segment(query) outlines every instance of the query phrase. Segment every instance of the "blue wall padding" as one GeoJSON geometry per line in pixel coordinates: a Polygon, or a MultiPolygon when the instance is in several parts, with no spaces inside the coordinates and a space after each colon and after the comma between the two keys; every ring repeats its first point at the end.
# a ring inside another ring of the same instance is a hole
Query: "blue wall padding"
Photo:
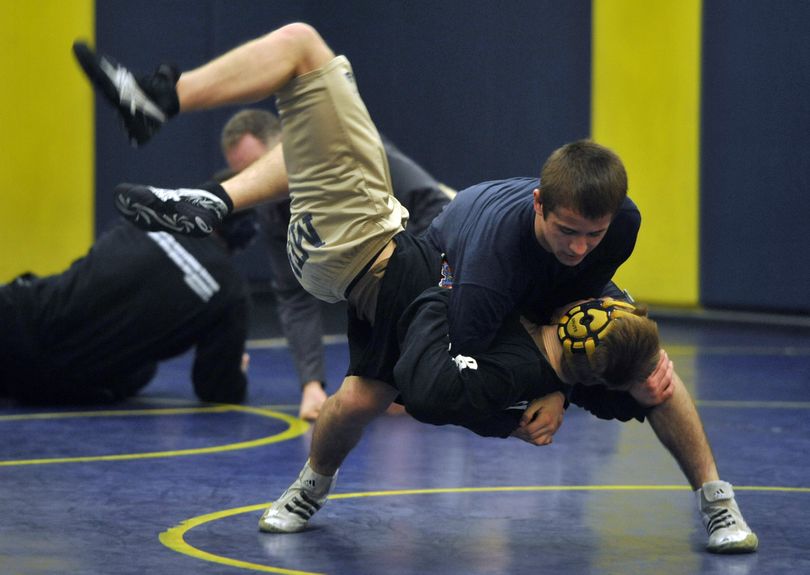
{"type": "Polygon", "coordinates": [[[705,306],[786,312],[810,312],[810,155],[810,45],[808,33],[810,3],[800,0],[775,2],[706,0],[704,7],[703,50],[701,226],[701,301],[705,306]]]}

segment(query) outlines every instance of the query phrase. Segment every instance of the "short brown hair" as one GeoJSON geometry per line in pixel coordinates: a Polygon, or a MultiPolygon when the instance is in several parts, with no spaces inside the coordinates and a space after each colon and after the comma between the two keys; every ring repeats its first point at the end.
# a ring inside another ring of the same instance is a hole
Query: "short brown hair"
{"type": "Polygon", "coordinates": [[[281,127],[278,118],[271,112],[255,108],[247,108],[237,113],[230,118],[223,128],[220,141],[223,154],[227,154],[229,150],[235,146],[244,135],[250,134],[265,143],[268,147],[273,147],[281,138],[281,127]]]}
{"type": "Polygon", "coordinates": [[[616,324],[595,349],[588,360],[598,382],[610,388],[627,388],[645,381],[654,370],[658,362],[660,346],[658,329],[655,322],[646,317],[646,308],[638,305],[633,315],[627,314],[613,320],[616,324]]]}
{"type": "Polygon", "coordinates": [[[615,214],[619,209],[627,194],[627,175],[621,159],[611,150],[590,140],[580,140],[565,145],[553,152],[542,168],[540,181],[541,199],[544,209],[544,217],[559,207],[567,208],[589,219],[596,219],[615,214]]]}

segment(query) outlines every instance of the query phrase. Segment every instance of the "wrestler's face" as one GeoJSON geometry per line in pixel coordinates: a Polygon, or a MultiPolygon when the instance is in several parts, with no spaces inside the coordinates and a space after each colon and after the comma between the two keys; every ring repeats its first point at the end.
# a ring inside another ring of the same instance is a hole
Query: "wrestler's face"
{"type": "Polygon", "coordinates": [[[600,242],[606,234],[612,218],[608,215],[595,219],[589,219],[570,209],[559,207],[552,212],[544,213],[543,204],[535,200],[535,233],[537,240],[543,249],[552,253],[563,265],[570,266],[578,265],[600,242]]]}
{"type": "Polygon", "coordinates": [[[225,157],[229,167],[235,172],[240,172],[249,166],[266,153],[268,148],[265,143],[253,135],[248,133],[243,136],[236,144],[226,151],[225,157]]]}

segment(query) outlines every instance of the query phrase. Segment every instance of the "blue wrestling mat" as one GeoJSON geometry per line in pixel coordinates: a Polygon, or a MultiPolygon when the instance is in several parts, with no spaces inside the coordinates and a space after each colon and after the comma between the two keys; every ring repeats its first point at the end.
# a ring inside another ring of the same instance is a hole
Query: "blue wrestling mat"
{"type": "MultiPolygon", "coordinates": [[[[277,339],[251,342],[251,392],[246,406],[201,405],[194,398],[188,376],[189,356],[164,364],[156,380],[137,400],[110,408],[30,410],[5,405],[0,411],[3,442],[0,453],[0,572],[34,574],[202,574],[245,573],[379,575],[586,573],[726,574],[808,573],[810,564],[810,328],[659,319],[666,348],[697,402],[723,478],[734,484],[743,513],[760,538],[760,550],[753,555],[715,556],[704,552],[705,537],[694,498],[678,468],[646,424],[601,421],[572,406],[552,446],[535,448],[518,440],[482,439],[460,428],[424,426],[407,416],[385,416],[374,422],[341,471],[334,494],[306,532],[290,535],[262,534],[256,528],[260,514],[294,479],[307,456],[311,428],[296,418],[298,389],[290,357],[277,339]]],[[[331,390],[340,381],[347,359],[346,344],[338,338],[326,346],[331,390]]]]}

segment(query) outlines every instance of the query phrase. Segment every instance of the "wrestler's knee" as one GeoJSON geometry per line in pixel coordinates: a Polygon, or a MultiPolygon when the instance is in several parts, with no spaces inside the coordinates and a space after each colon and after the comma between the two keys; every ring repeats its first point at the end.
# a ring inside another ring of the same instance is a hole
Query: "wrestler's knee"
{"type": "Polygon", "coordinates": [[[353,376],[348,376],[339,389],[329,400],[331,404],[330,409],[341,418],[350,418],[359,422],[371,420],[384,411],[397,395],[394,388],[381,382],[353,376]]]}
{"type": "Polygon", "coordinates": [[[314,27],[306,23],[296,22],[280,27],[274,34],[290,46],[291,53],[296,54],[296,75],[300,75],[321,67],[333,58],[334,54],[314,27]]]}

